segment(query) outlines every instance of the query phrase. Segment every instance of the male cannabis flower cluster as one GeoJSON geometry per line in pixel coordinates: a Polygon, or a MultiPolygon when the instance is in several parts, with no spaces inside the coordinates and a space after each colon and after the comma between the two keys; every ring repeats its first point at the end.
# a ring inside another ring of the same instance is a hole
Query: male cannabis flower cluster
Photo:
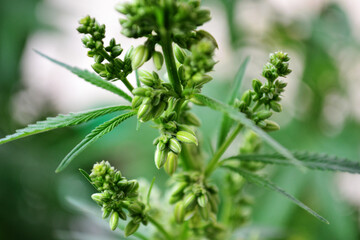
{"type": "Polygon", "coordinates": [[[136,180],[128,180],[121,175],[120,171],[116,170],[107,161],[103,161],[94,165],[90,175],[89,175],[92,183],[100,193],[96,193],[91,196],[93,200],[99,204],[102,208],[103,216],[104,219],[110,217],[110,228],[113,230],[117,229],[119,218],[126,220],[127,218],[126,210],[131,220],[127,225],[125,229],[125,235],[128,236],[136,232],[136,231],[142,222],[146,226],[148,222],[145,209],[145,204],[138,200],[138,191],[139,185],[136,180]]]}

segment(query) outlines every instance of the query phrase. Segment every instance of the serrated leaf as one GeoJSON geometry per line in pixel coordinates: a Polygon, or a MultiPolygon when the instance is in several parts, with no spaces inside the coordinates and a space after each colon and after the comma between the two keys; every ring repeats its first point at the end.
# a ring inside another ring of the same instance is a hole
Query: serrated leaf
{"type": "Polygon", "coordinates": [[[232,167],[230,166],[223,166],[223,167],[235,172],[239,174],[243,177],[250,182],[274,191],[281,194],[293,202],[297,205],[305,210],[315,217],[319,220],[327,224],[329,224],[328,220],[321,216],[313,210],[303,203],[287,192],[270,181],[258,175],[246,170],[232,167]]]}
{"type": "Polygon", "coordinates": [[[80,168],[79,170],[81,174],[85,177],[90,184],[98,191],[98,190],[94,184],[93,184],[91,179],[88,173],[84,170],[80,168]]]}
{"type": "MultiPolygon", "coordinates": [[[[246,57],[245,59],[240,66],[240,67],[235,77],[233,86],[232,87],[232,92],[229,99],[228,104],[232,107],[235,101],[235,100],[238,95],[241,85],[250,57],[246,57]]],[[[222,120],[218,139],[217,146],[220,147],[223,142],[224,142],[232,124],[232,120],[224,113],[222,120]]]]}
{"type": "Polygon", "coordinates": [[[77,155],[92,143],[104,135],[110,132],[117,126],[125,120],[137,114],[135,113],[137,112],[130,112],[118,116],[110,120],[105,122],[94,129],[73,149],[71,151],[61,162],[55,172],[59,172],[63,170],[77,155]]]}
{"type": "MultiPolygon", "coordinates": [[[[345,172],[354,173],[360,174],[360,162],[351,161],[345,158],[339,158],[335,156],[331,156],[326,154],[313,153],[303,152],[294,152],[293,154],[297,159],[301,161],[304,166],[310,169],[337,171],[345,172]]],[[[276,154],[243,154],[235,156],[230,157],[224,160],[224,161],[236,159],[242,161],[250,161],[261,162],[269,164],[293,165],[293,162],[288,161],[284,156],[274,153],[276,154]]]]}
{"type": "Polygon", "coordinates": [[[36,134],[52,130],[58,128],[77,125],[83,123],[84,123],[96,118],[113,112],[133,109],[129,106],[112,106],[110,107],[106,107],[93,110],[85,111],[87,112],[72,113],[65,115],[59,115],[55,117],[50,117],[45,120],[30,125],[22,129],[16,130],[16,133],[9,135],[4,138],[0,139],[0,144],[12,141],[17,139],[36,134]]]}
{"type": "Polygon", "coordinates": [[[275,140],[263,130],[254,124],[251,120],[246,117],[246,115],[238,111],[232,107],[209,97],[199,94],[195,94],[194,97],[205,105],[213,109],[221,112],[227,114],[231,118],[251,129],[261,137],[265,141],[276,150],[285,157],[294,163],[298,167],[302,170],[304,170],[302,163],[293,156],[289,150],[288,150],[275,140]]]}
{"type": "Polygon", "coordinates": [[[54,59],[36,50],[35,51],[36,53],[56,64],[65,68],[78,76],[88,82],[98,87],[102,88],[120,96],[130,102],[132,101],[132,98],[127,94],[123,91],[111,83],[105,80],[96,74],[88,71],[89,70],[78,69],[80,68],[70,66],[64,63],[54,59]]]}

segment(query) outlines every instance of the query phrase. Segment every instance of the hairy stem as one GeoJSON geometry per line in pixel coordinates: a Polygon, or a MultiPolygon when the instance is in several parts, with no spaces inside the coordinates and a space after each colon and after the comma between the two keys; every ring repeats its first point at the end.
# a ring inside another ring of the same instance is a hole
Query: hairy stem
{"type": "Polygon", "coordinates": [[[163,234],[166,239],[170,240],[172,239],[168,232],[164,229],[162,225],[159,223],[153,218],[149,216],[148,217],[149,221],[163,234]]]}
{"type": "Polygon", "coordinates": [[[205,176],[207,177],[211,175],[211,174],[216,168],[221,157],[233,141],[243,127],[243,125],[242,124],[238,124],[234,130],[230,135],[215,153],[209,163],[205,171],[205,176]]]}

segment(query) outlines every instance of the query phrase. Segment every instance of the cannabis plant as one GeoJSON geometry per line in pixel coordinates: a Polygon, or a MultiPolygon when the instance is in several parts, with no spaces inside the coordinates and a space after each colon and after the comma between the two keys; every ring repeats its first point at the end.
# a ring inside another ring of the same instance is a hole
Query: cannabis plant
{"type": "Polygon", "coordinates": [[[1,139],[0,144],[57,128],[78,125],[107,114],[118,112],[117,116],[95,127],[61,162],[55,172],[61,172],[88,146],[128,119],[136,116],[139,123],[150,122],[159,130],[159,136],[153,140],[154,155],[142,161],[154,161],[155,167],[168,173],[172,189],[164,189],[165,200],[152,201],[151,193],[155,180],[145,190],[135,179],[129,179],[105,160],[95,163],[90,173],[82,169],[79,170],[96,191],[91,197],[102,209],[102,218],[109,220],[110,229],[114,231],[119,228],[126,237],[131,235],[139,239],[231,239],[234,231],[250,221],[251,207],[254,200],[244,189],[245,184],[255,184],[283,195],[324,223],[329,223],[326,219],[263,176],[264,170],[268,164],[293,166],[302,171],[310,169],[360,173],[360,165],[355,162],[322,154],[289,151],[271,137],[268,132],[280,130],[280,126],[271,119],[272,115],[282,111],[282,94],[287,86],[286,77],[291,73],[288,54],[280,51],[270,54],[268,61],[262,68],[261,79],[252,79],[251,89],[239,94],[239,90],[248,61],[246,57],[235,77],[232,90],[229,94],[227,104],[201,94],[203,86],[212,82],[211,73],[216,62],[213,58],[218,45],[211,33],[198,28],[210,20],[210,12],[200,6],[200,0],[135,0],[115,7],[124,16],[120,20],[122,32],[127,37],[144,39],[143,45],[129,48],[124,55],[120,44],[113,37],[107,44],[104,40],[107,28],[88,15],[79,21],[78,33],[83,34],[82,42],[88,50],[87,54],[94,60],[92,72],[72,67],[38,52],[42,56],[67,69],[86,81],[119,96],[128,101],[127,105],[109,106],[92,110],[49,118],[31,125],[1,139]],[[199,127],[202,121],[191,111],[194,105],[205,107],[223,114],[216,147],[208,158],[205,153],[199,127]],[[239,134],[241,138],[236,155],[224,159],[223,155],[239,134]],[[156,71],[139,70],[143,64],[152,58],[156,71]],[[214,184],[213,172],[223,169],[220,173],[221,184],[214,184]],[[261,148],[265,142],[276,151],[268,154],[261,148]],[[136,74],[136,86],[132,85],[128,79],[130,74],[136,74]],[[138,228],[142,225],[152,225],[152,230],[145,232],[138,228]],[[113,85],[114,81],[121,81],[126,91],[113,85]],[[121,221],[126,221],[126,227],[122,227],[121,221]]]}

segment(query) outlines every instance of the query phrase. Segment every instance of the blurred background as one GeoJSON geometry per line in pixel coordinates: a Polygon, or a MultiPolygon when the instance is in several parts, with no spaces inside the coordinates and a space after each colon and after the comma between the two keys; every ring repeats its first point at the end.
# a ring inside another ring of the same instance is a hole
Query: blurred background
{"type": "MultiPolygon", "coordinates": [[[[289,149],[324,152],[359,161],[360,149],[360,83],[357,79],[360,73],[360,2],[352,0],[204,0],[202,4],[211,9],[213,20],[203,27],[215,36],[220,46],[216,57],[219,61],[213,74],[214,80],[203,90],[221,100],[225,100],[238,67],[246,56],[252,57],[246,72],[243,89],[249,88],[252,78],[260,77],[262,66],[267,60],[269,53],[279,50],[287,51],[292,59],[290,65],[293,71],[288,80],[288,88],[284,98],[284,112],[276,117],[282,130],[271,135],[289,149]]],[[[156,170],[152,160],[153,150],[152,140],[158,133],[148,124],[142,124],[141,131],[135,132],[136,123],[134,119],[126,122],[88,148],[63,173],[55,174],[54,170],[63,157],[92,129],[110,116],[106,116],[81,126],[57,130],[23,139],[0,146],[0,202],[1,206],[0,223],[0,239],[113,239],[111,234],[106,238],[100,232],[108,233],[106,224],[98,217],[92,215],[71,199],[79,199],[93,206],[89,199],[92,189],[77,171],[79,167],[89,171],[94,162],[106,159],[116,166],[129,178],[141,177],[150,180],[155,174],[158,187],[165,186],[167,177],[163,173],[156,170]]],[[[102,0],[18,0],[10,1],[0,0],[0,137],[13,133],[17,129],[39,120],[62,113],[74,112],[122,102],[118,97],[91,85],[35,54],[33,48],[73,66],[90,69],[91,59],[87,57],[76,29],[78,20],[88,14],[107,25],[107,38],[115,37],[126,50],[132,45],[141,44],[142,40],[129,40],[120,35],[119,15],[113,8],[118,1],[102,0]]],[[[251,226],[269,234],[260,239],[282,239],[305,240],[328,239],[355,240],[359,238],[360,176],[309,171],[304,174],[295,169],[278,168],[271,170],[271,179],[327,218],[331,224],[326,226],[281,196],[265,190],[255,191],[256,201],[251,226]]],[[[214,144],[221,115],[201,108],[194,109],[203,122],[204,137],[214,144]]],[[[144,67],[153,68],[151,62],[144,67]]]]}

